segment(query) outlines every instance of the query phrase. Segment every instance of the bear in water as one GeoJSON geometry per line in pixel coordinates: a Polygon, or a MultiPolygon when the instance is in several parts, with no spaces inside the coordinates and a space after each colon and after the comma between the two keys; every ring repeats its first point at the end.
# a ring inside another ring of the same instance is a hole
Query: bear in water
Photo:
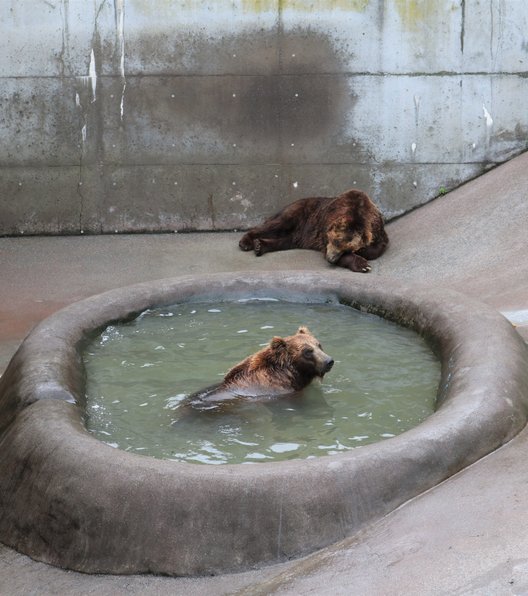
{"type": "Polygon", "coordinates": [[[320,343],[305,326],[301,326],[295,334],[287,337],[273,337],[269,345],[240,362],[228,371],[222,382],[206,388],[191,395],[182,402],[181,407],[205,411],[220,411],[240,401],[260,400],[289,395],[300,391],[316,378],[322,378],[333,367],[334,360],[324,352],[320,343]]]}
{"type": "Polygon", "coordinates": [[[368,260],[378,258],[386,249],[389,241],[384,226],[382,214],[368,196],[363,191],[352,189],[336,197],[319,197],[299,199],[287,206],[275,215],[269,218],[261,225],[248,230],[240,240],[239,247],[245,251],[253,250],[258,257],[269,252],[298,248],[318,250],[322,252],[328,262],[358,272],[367,272],[371,270],[368,260]]]}

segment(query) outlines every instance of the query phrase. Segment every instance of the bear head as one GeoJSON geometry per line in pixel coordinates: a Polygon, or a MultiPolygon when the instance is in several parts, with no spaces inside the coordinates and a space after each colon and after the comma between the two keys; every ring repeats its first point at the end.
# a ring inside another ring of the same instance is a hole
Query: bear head
{"type": "Polygon", "coordinates": [[[280,337],[275,337],[271,340],[270,347],[272,352],[283,365],[296,371],[306,385],[316,377],[322,378],[333,366],[334,360],[327,354],[323,350],[321,344],[317,338],[313,336],[307,327],[301,326],[295,334],[284,338],[280,337]]]}
{"type": "Polygon", "coordinates": [[[354,253],[358,250],[367,245],[372,241],[372,234],[369,228],[362,231],[358,230],[356,226],[344,220],[331,225],[327,231],[326,258],[328,262],[335,264],[344,253],[354,253]]]}

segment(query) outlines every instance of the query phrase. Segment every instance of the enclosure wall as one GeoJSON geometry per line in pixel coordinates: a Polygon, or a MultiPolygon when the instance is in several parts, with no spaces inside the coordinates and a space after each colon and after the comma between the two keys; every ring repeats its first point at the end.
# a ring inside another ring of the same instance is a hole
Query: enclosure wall
{"type": "Polygon", "coordinates": [[[500,0],[174,0],[3,0],[0,8],[0,234],[73,233],[233,229],[248,227],[299,196],[331,195],[357,185],[372,195],[388,218],[403,213],[527,148],[526,98],[528,94],[528,12],[524,2],[500,0]]]}

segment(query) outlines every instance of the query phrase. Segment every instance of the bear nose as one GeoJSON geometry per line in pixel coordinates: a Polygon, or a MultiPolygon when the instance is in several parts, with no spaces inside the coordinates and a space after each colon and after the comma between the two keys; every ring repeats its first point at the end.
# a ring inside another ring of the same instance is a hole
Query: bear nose
{"type": "Polygon", "coordinates": [[[326,258],[330,263],[335,264],[343,254],[343,251],[340,251],[332,247],[332,248],[327,249],[326,256],[326,258]]]}
{"type": "Polygon", "coordinates": [[[328,358],[325,363],[325,372],[326,372],[330,371],[334,364],[334,360],[332,358],[328,358]]]}

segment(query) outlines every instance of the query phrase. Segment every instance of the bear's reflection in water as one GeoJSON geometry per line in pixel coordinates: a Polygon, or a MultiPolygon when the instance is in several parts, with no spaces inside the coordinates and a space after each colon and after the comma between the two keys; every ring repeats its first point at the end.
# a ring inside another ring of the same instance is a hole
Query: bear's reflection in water
{"type": "MultiPolygon", "coordinates": [[[[172,418],[171,424],[174,429],[190,431],[200,427],[202,432],[206,427],[213,433],[215,428],[237,427],[245,424],[270,425],[277,431],[287,430],[293,421],[302,418],[309,434],[310,421],[314,421],[314,432],[320,427],[321,419],[334,420],[334,409],[325,399],[323,389],[320,382],[316,381],[308,387],[296,392],[280,395],[233,395],[219,394],[217,398],[201,407],[191,406],[188,400],[184,400],[171,412],[172,418]]],[[[215,390],[216,385],[203,391],[215,390]]]]}
{"type": "Polygon", "coordinates": [[[253,463],[297,458],[314,457],[307,446],[314,441],[320,441],[324,444],[334,443],[325,437],[327,432],[320,433],[322,421],[328,431],[335,428],[336,416],[334,408],[327,403],[324,396],[324,387],[315,382],[304,390],[287,395],[279,396],[252,398],[245,396],[222,402],[218,407],[204,410],[199,410],[184,404],[172,411],[171,428],[181,447],[172,453],[171,459],[193,463],[221,464],[226,463],[253,463]]]}

